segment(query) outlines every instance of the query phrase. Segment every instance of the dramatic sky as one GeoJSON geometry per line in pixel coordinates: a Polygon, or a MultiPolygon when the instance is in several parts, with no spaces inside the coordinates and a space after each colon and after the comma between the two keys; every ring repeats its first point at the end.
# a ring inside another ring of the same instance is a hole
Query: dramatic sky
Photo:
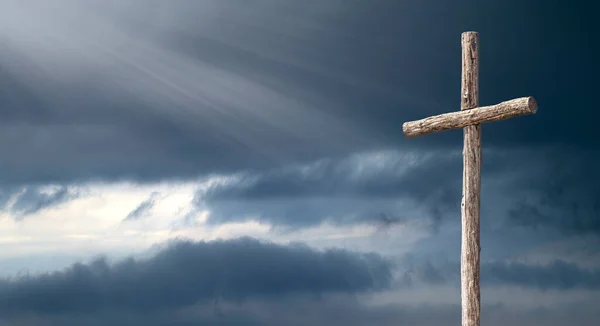
{"type": "Polygon", "coordinates": [[[488,105],[523,96],[534,96],[539,104],[539,114],[483,125],[482,246],[482,325],[598,325],[600,293],[600,144],[597,103],[598,54],[592,11],[584,1],[460,0],[0,0],[0,324],[4,326],[97,325],[262,325],[267,326],[460,325],[460,207],[462,167],[462,132],[457,130],[415,139],[403,138],[402,122],[460,109],[461,32],[474,30],[480,33],[480,104],[488,105]]]}

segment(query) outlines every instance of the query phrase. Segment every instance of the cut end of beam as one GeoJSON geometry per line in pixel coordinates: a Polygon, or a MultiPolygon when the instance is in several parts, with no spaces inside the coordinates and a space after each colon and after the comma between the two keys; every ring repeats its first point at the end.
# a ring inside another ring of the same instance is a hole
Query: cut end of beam
{"type": "Polygon", "coordinates": [[[536,114],[538,109],[537,103],[535,99],[532,97],[528,97],[527,100],[528,98],[527,104],[529,109],[531,113],[532,114],[536,114]]]}
{"type": "Polygon", "coordinates": [[[403,123],[403,132],[406,137],[415,137],[439,132],[454,129],[463,128],[467,126],[482,124],[483,123],[504,120],[514,117],[533,114],[537,113],[538,108],[537,103],[533,97],[525,97],[507,101],[491,106],[472,108],[474,109],[453,112],[430,117],[420,120],[403,123]]]}

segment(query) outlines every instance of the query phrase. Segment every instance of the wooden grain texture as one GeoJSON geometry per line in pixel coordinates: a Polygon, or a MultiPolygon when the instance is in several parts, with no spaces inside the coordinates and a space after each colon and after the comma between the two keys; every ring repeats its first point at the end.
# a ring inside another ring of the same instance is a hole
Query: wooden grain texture
{"type": "Polygon", "coordinates": [[[507,101],[491,106],[479,107],[472,109],[442,114],[415,121],[405,122],[402,127],[404,135],[408,137],[416,137],[448,130],[462,128],[473,125],[496,121],[503,120],[519,116],[534,114],[537,112],[537,105],[534,97],[524,97],[507,101]]]}
{"type": "Polygon", "coordinates": [[[464,32],[461,39],[462,58],[461,112],[457,112],[444,114],[403,124],[403,132],[408,137],[414,137],[457,128],[463,128],[464,132],[463,164],[463,191],[461,205],[462,234],[461,247],[461,292],[462,326],[480,326],[480,202],[481,180],[481,158],[482,154],[481,137],[481,123],[502,120],[518,116],[538,113],[537,103],[532,97],[525,97],[512,100],[488,107],[479,107],[478,98],[479,68],[479,43],[478,32],[464,32]]]}
{"type": "MultiPolygon", "coordinates": [[[[469,125],[464,128],[463,171],[463,190],[461,206],[462,233],[461,250],[461,292],[462,326],[480,326],[480,320],[480,199],[481,177],[481,125],[469,125]]],[[[479,38],[477,32],[464,32],[462,36],[462,76],[461,99],[461,110],[470,110],[478,107],[479,59],[479,38]]]]}

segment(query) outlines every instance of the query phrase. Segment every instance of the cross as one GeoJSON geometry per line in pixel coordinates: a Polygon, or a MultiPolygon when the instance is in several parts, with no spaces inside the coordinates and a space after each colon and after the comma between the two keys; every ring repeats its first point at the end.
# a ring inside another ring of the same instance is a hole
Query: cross
{"type": "Polygon", "coordinates": [[[462,232],[461,251],[461,304],[462,326],[480,326],[480,229],[479,225],[480,213],[481,161],[482,152],[481,145],[481,123],[503,120],[518,116],[533,114],[537,113],[537,104],[533,97],[525,97],[507,101],[491,106],[479,107],[478,98],[479,68],[479,38],[477,32],[464,32],[461,37],[462,55],[461,111],[453,112],[404,123],[403,128],[404,135],[408,137],[415,137],[453,129],[463,128],[464,137],[463,158],[463,185],[461,207],[462,232]]]}

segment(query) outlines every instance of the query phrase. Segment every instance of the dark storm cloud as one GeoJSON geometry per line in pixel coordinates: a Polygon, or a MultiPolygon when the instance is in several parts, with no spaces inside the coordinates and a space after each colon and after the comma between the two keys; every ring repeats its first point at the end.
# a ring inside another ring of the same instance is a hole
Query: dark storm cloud
{"type": "MultiPolygon", "coordinates": [[[[335,325],[358,326],[370,324],[385,325],[430,325],[447,326],[460,324],[460,309],[458,295],[454,304],[375,304],[358,297],[326,295],[322,297],[293,296],[277,297],[273,300],[253,299],[240,303],[221,301],[195,305],[184,309],[159,309],[140,311],[131,310],[126,307],[117,311],[88,311],[84,313],[65,312],[58,314],[28,313],[0,315],[1,325],[14,326],[38,326],[105,325],[156,326],[179,325],[234,325],[277,326],[281,325],[302,326],[335,325]]],[[[499,326],[508,324],[518,326],[547,325],[554,326],[575,324],[585,326],[596,325],[599,315],[594,301],[580,301],[538,306],[534,301],[529,305],[516,307],[499,303],[485,299],[482,303],[482,320],[486,325],[499,326]]]]}
{"type": "MultiPolygon", "coordinates": [[[[556,260],[544,265],[527,264],[518,262],[497,261],[491,262],[482,262],[481,269],[481,282],[483,286],[515,286],[520,288],[546,290],[600,289],[600,270],[583,268],[571,263],[560,260],[556,260]]],[[[411,261],[404,261],[407,269],[397,286],[404,286],[422,283],[435,285],[444,284],[452,284],[458,286],[460,281],[460,264],[432,262],[421,260],[411,261]]]]}
{"type": "Polygon", "coordinates": [[[585,79],[592,75],[595,49],[586,40],[593,36],[585,24],[589,10],[577,2],[559,3],[510,1],[404,2],[382,0],[366,1],[191,1],[29,1],[5,0],[0,15],[0,107],[0,150],[5,154],[0,161],[0,181],[13,183],[99,179],[123,179],[152,180],[250,168],[263,168],[382,147],[460,146],[460,131],[404,142],[400,125],[404,121],[458,109],[460,77],[460,33],[468,29],[481,32],[481,104],[491,104],[514,97],[534,95],[540,104],[540,114],[492,124],[484,128],[485,145],[503,146],[560,142],[582,147],[597,146],[591,111],[586,109],[595,101],[593,83],[585,79]]]}
{"type": "Polygon", "coordinates": [[[386,227],[416,218],[429,221],[435,231],[441,221],[443,212],[457,208],[460,201],[460,180],[461,170],[459,156],[454,152],[442,151],[424,155],[420,153],[387,151],[358,154],[341,159],[326,159],[303,165],[293,165],[258,173],[248,172],[235,175],[224,182],[215,183],[198,191],[194,200],[199,209],[209,209],[209,223],[221,223],[256,218],[278,226],[314,226],[326,221],[343,224],[350,223],[368,223],[386,227]]]}
{"type": "Polygon", "coordinates": [[[482,266],[482,282],[491,285],[513,285],[521,287],[532,287],[544,290],[564,290],[576,288],[583,289],[600,289],[600,270],[587,269],[578,267],[577,265],[558,260],[544,266],[533,266],[521,263],[504,263],[500,262],[492,263],[487,263],[482,266]]]}
{"type": "Polygon", "coordinates": [[[13,214],[18,218],[22,218],[29,215],[35,214],[41,211],[67,202],[76,198],[79,196],[78,192],[71,189],[67,186],[57,186],[52,189],[36,186],[28,186],[23,188],[13,187],[3,187],[0,191],[0,208],[13,214]],[[13,203],[9,201],[14,200],[13,203]]]}
{"type": "MultiPolygon", "coordinates": [[[[359,326],[373,324],[384,326],[409,325],[426,325],[447,326],[460,324],[460,308],[458,304],[430,304],[414,306],[392,304],[386,305],[368,305],[355,299],[345,298],[328,298],[328,300],[285,299],[274,301],[254,301],[241,306],[223,304],[216,312],[214,307],[201,306],[182,311],[154,312],[143,314],[124,313],[47,316],[32,315],[15,317],[11,316],[0,316],[0,321],[6,326],[48,326],[52,325],[69,326],[81,325],[98,326],[109,325],[148,326],[237,325],[260,326],[317,326],[321,325],[346,326],[359,326]]],[[[508,324],[516,326],[557,326],[568,325],[595,326],[599,316],[596,306],[587,302],[580,302],[537,308],[512,308],[497,304],[489,304],[482,302],[482,323],[492,326],[503,326],[508,324]]]]}
{"type": "Polygon", "coordinates": [[[18,196],[15,202],[11,207],[12,211],[20,215],[29,215],[34,214],[42,210],[68,201],[72,199],[76,198],[77,194],[70,192],[68,187],[62,186],[51,193],[45,193],[34,187],[27,187],[23,193],[18,196]]]}
{"type": "Polygon", "coordinates": [[[459,153],[443,151],[426,154],[415,152],[382,151],[384,152],[368,152],[339,159],[326,159],[303,165],[293,165],[267,171],[263,173],[242,175],[236,180],[222,184],[217,184],[201,193],[203,199],[242,199],[257,200],[275,198],[289,198],[319,196],[335,196],[392,198],[402,194],[409,194],[425,199],[434,189],[431,183],[448,184],[455,179],[455,175],[460,174],[461,164],[459,153]]]}
{"type": "Polygon", "coordinates": [[[148,215],[151,211],[155,204],[157,195],[159,194],[157,192],[153,192],[149,198],[141,203],[132,211],[128,214],[124,220],[125,221],[129,221],[139,219],[144,217],[148,215]]]}
{"type": "MultiPolygon", "coordinates": [[[[538,226],[547,223],[562,230],[597,230],[593,178],[564,179],[565,171],[546,168],[566,157],[559,150],[541,160],[529,157],[526,150],[559,144],[579,150],[571,162],[586,162],[585,151],[593,151],[597,144],[589,109],[593,83],[581,79],[596,66],[585,66],[594,50],[578,40],[588,34],[580,4],[537,4],[510,1],[450,3],[377,1],[339,2],[253,1],[251,6],[239,1],[137,1],[105,2],[60,0],[52,2],[6,1],[0,17],[2,46],[0,52],[0,150],[6,153],[0,160],[0,178],[3,184],[44,181],[112,180],[125,178],[147,181],[244,170],[254,170],[259,176],[236,189],[219,190],[208,203],[213,210],[213,220],[232,220],[251,212],[265,216],[265,205],[270,205],[269,222],[317,224],[327,215],[349,215],[342,220],[401,220],[412,214],[389,198],[404,197],[421,202],[431,222],[440,221],[446,208],[455,210],[460,194],[460,160],[424,162],[412,172],[398,178],[386,171],[363,180],[346,180],[343,172],[352,169],[337,162],[358,151],[385,148],[420,150],[460,149],[460,131],[405,141],[401,134],[401,122],[458,109],[457,89],[460,84],[460,32],[473,29],[481,32],[481,104],[491,104],[517,96],[534,95],[540,104],[539,114],[483,126],[485,147],[506,150],[515,145],[546,174],[528,177],[532,165],[513,159],[511,165],[488,163],[492,158],[484,155],[484,181],[492,176],[490,171],[509,170],[536,184],[529,195],[506,186],[506,196],[511,198],[513,225],[538,226]],[[552,200],[552,211],[536,197],[551,182],[555,192],[562,187],[559,182],[588,191],[568,199],[552,200]],[[323,158],[324,179],[287,168],[292,161],[313,162],[323,158]],[[578,57],[564,66],[563,57],[578,57]],[[303,202],[292,200],[293,196],[307,199],[303,202]],[[578,207],[568,212],[564,206],[578,207]]],[[[484,203],[497,201],[483,192],[484,203]]],[[[596,155],[587,165],[600,163],[596,155]]]]}
{"type": "Polygon", "coordinates": [[[259,298],[276,298],[294,294],[321,295],[329,293],[356,293],[383,290],[390,286],[392,275],[392,264],[376,254],[359,254],[341,250],[316,251],[302,245],[284,246],[260,242],[246,237],[236,240],[192,243],[179,241],[167,247],[152,258],[145,260],[130,259],[110,264],[103,258],[87,264],[76,264],[65,270],[41,275],[17,277],[0,282],[0,310],[3,315],[34,313],[63,314],[105,311],[125,311],[148,312],[159,310],[178,309],[198,303],[211,303],[215,300],[238,302],[259,298]]]}
{"type": "MultiPolygon", "coordinates": [[[[262,172],[243,172],[200,189],[196,195],[195,202],[199,209],[209,209],[209,223],[221,223],[251,219],[258,219],[277,226],[303,227],[316,225],[325,221],[343,224],[354,223],[369,223],[378,225],[418,219],[425,221],[435,232],[446,220],[456,224],[460,219],[460,205],[462,186],[462,159],[459,152],[439,150],[426,153],[403,151],[368,152],[339,159],[325,159],[302,165],[291,165],[262,172]]],[[[483,152],[482,183],[482,214],[487,217],[482,220],[482,228],[494,233],[503,232],[509,236],[513,230],[524,227],[558,231],[568,234],[598,233],[600,222],[599,176],[596,166],[600,165],[600,156],[593,151],[553,146],[536,150],[519,149],[515,150],[490,149],[483,152]]]]}
{"type": "Polygon", "coordinates": [[[556,156],[544,166],[540,166],[539,170],[544,171],[526,177],[513,187],[529,194],[522,197],[510,211],[509,219],[512,224],[520,226],[540,229],[553,228],[568,235],[579,234],[600,234],[600,169],[600,153],[596,151],[584,153],[564,150],[555,152],[556,156]]]}

